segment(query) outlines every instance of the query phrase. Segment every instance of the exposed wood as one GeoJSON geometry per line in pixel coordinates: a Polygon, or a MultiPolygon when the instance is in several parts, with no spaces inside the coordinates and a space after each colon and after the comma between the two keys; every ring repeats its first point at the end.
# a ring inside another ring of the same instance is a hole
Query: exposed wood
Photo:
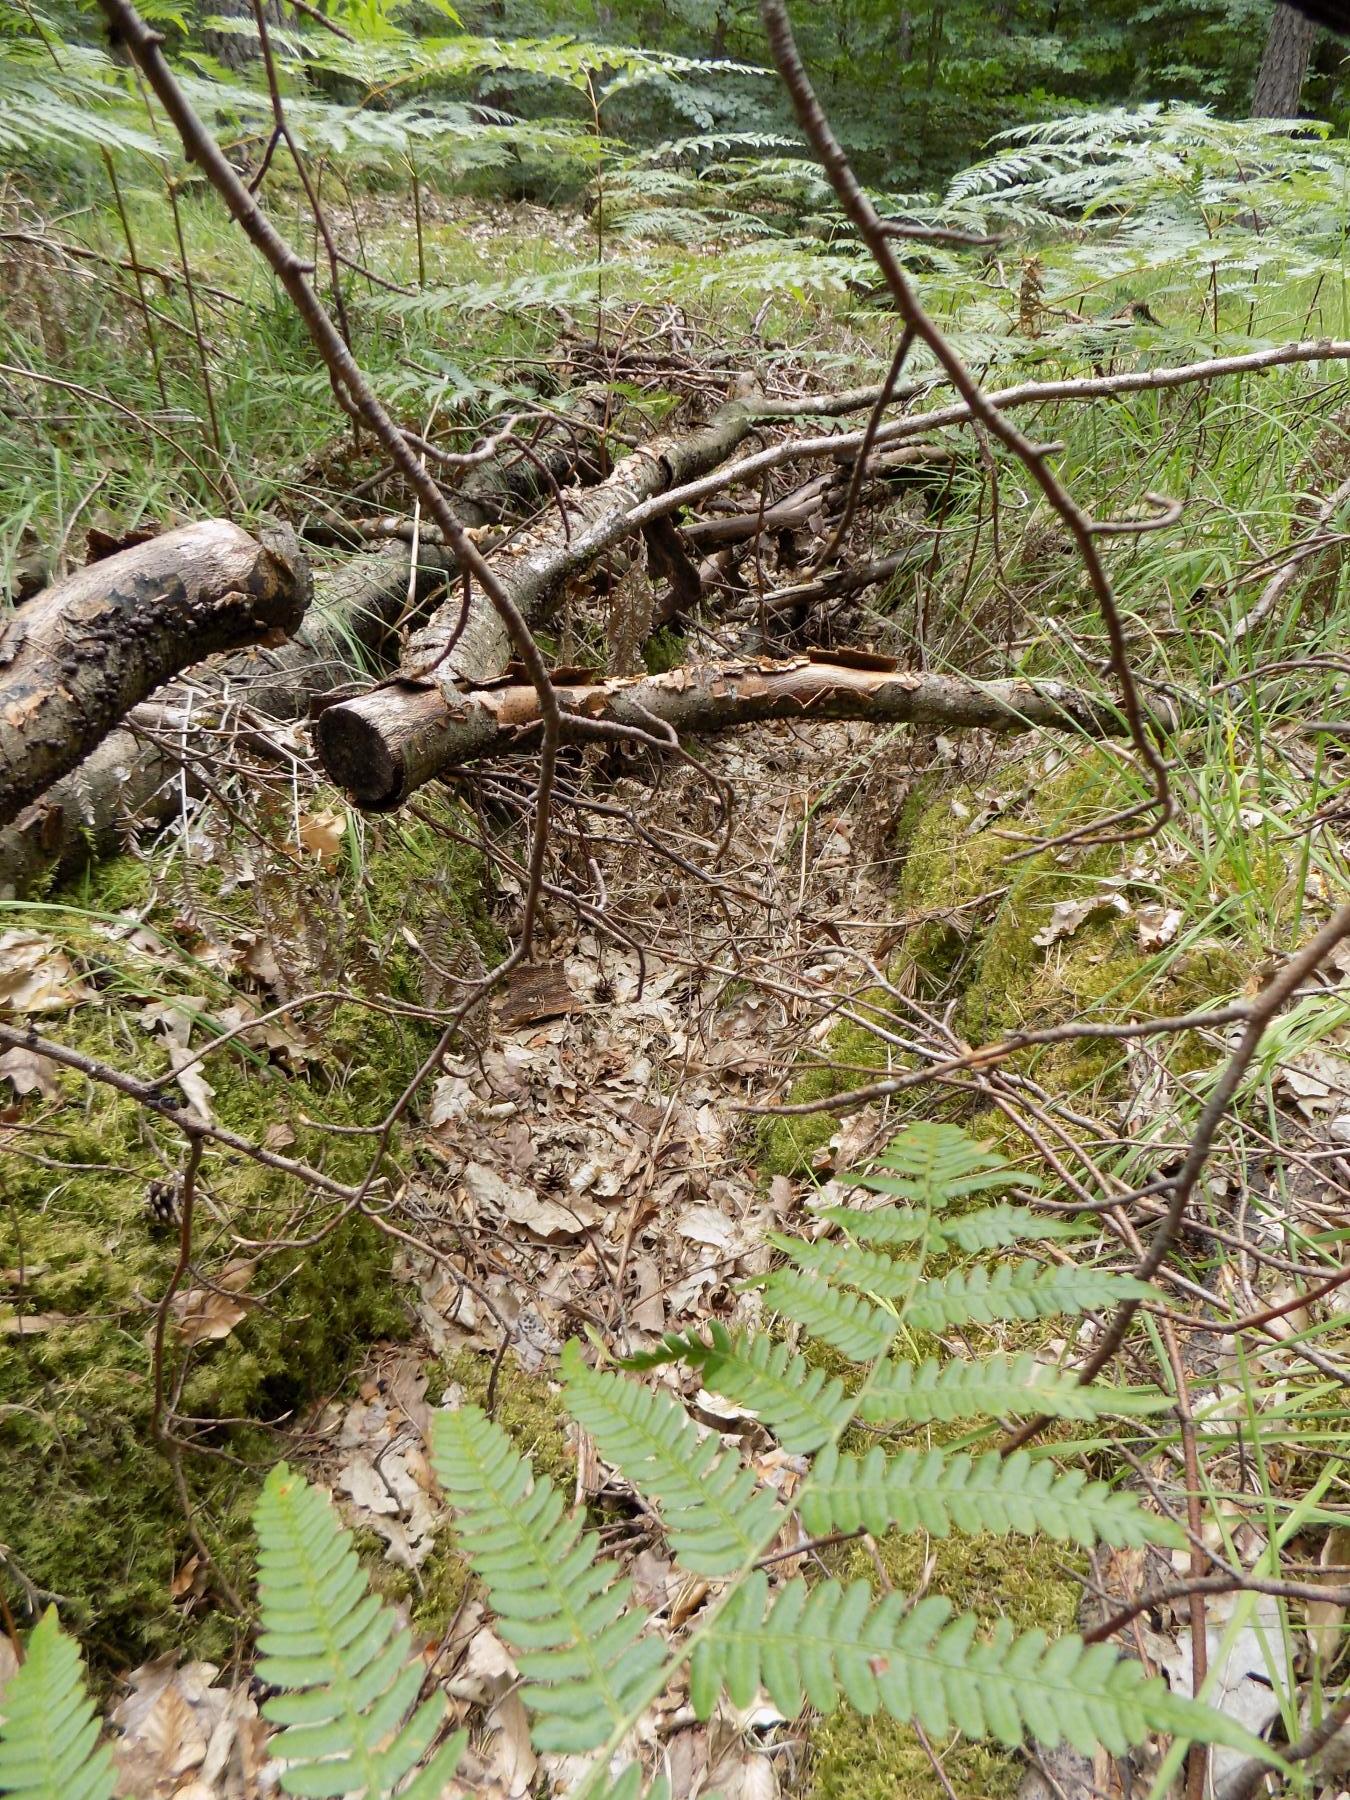
{"type": "MultiPolygon", "coordinates": [[[[1060,683],[1007,680],[979,683],[957,677],[911,672],[880,656],[815,653],[783,661],[761,660],[678,669],[663,675],[557,685],[567,739],[569,720],[607,722],[651,731],[665,725],[678,734],[700,735],[776,720],[806,721],[856,719],[877,723],[1012,731],[1038,727],[1069,731],[1097,740],[1129,735],[1119,708],[1060,683]]],[[[424,730],[435,748],[439,771],[530,746],[540,725],[537,695],[529,684],[505,683],[460,693],[452,704],[432,691],[422,694],[424,730]]],[[[377,720],[356,757],[383,782],[394,776],[377,720]]],[[[1179,713],[1168,708],[1151,722],[1170,726],[1179,722],[1179,713]]]]}
{"type": "Polygon", "coordinates": [[[13,821],[25,804],[78,764],[130,709],[180,670],[218,651],[289,636],[300,624],[309,595],[303,560],[293,540],[265,545],[227,520],[208,520],[170,532],[93,564],[20,607],[0,635],[0,825],[13,821]]]}
{"type": "MultiPolygon", "coordinates": [[[[445,745],[456,741],[457,715],[466,688],[498,678],[507,665],[512,647],[499,614],[475,591],[461,617],[461,601],[453,598],[409,644],[397,679],[368,694],[327,708],[316,723],[316,746],[328,775],[369,811],[394,808],[454,758],[445,745]]],[[[565,510],[550,509],[535,528],[498,553],[491,565],[523,618],[530,624],[607,550],[636,530],[631,512],[651,497],[720,465],[751,430],[753,414],[734,402],[705,426],[684,435],[656,437],[624,459],[604,482],[589,490],[568,490],[561,496],[565,510]]]]}

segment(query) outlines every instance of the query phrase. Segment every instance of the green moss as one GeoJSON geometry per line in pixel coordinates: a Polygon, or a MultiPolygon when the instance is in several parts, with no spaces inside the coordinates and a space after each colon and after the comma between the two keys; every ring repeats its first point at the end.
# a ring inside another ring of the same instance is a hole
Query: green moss
{"type": "MultiPolygon", "coordinates": [[[[148,1184],[171,1177],[182,1161],[181,1137],[109,1088],[63,1073],[60,1102],[29,1101],[8,1154],[0,1218],[0,1309],[44,1316],[40,1332],[0,1335],[0,1417],[5,1473],[0,1485],[0,1538],[27,1579],[60,1596],[103,1672],[177,1645],[192,1653],[227,1654],[235,1625],[218,1614],[180,1615],[168,1585],[190,1549],[181,1509],[153,1430],[153,1318],[175,1262],[177,1231],[155,1225],[146,1207],[148,1184]]],[[[339,1203],[212,1143],[202,1156],[192,1269],[183,1290],[207,1287],[230,1261],[250,1260],[244,1315],[223,1338],[187,1348],[171,1324],[165,1368],[171,1385],[182,1375],[179,1432],[215,1455],[186,1454],[184,1465],[199,1526],[222,1567],[246,1592],[252,1555],[247,1512],[277,1443],[265,1424],[282,1423],[339,1383],[370,1342],[406,1332],[409,1314],[393,1276],[389,1241],[362,1219],[339,1220],[339,1203]],[[261,1252],[253,1244],[318,1235],[312,1246],[261,1252]]],[[[255,1142],[266,1141],[348,1185],[363,1178],[372,1149],[369,1137],[328,1132],[322,1126],[368,1126],[386,1112],[435,1033],[434,1024],[359,1005],[356,998],[311,1021],[311,1050],[304,1057],[228,1046],[202,1061],[217,1121],[255,1142]]],[[[73,955],[98,997],[44,1023],[44,1030],[72,1047],[141,1078],[169,1071],[165,1042],[140,1022],[146,1002],[203,993],[194,1010],[214,1011],[236,997],[220,966],[174,949],[202,941],[153,890],[145,864],[126,857],[98,867],[43,909],[23,909],[16,922],[48,933],[73,955]],[[161,947],[148,956],[105,918],[132,909],[161,947]]],[[[420,962],[401,929],[489,938],[473,862],[426,828],[371,831],[344,884],[315,871],[313,893],[293,896],[296,907],[325,905],[344,944],[344,977],[353,994],[423,1003],[420,962]]],[[[211,907],[210,932],[217,944],[261,925],[247,885],[211,907]]]]}
{"type": "MultiPolygon", "coordinates": [[[[930,1554],[935,1561],[925,1590],[947,1596],[959,1611],[973,1611],[987,1623],[1006,1616],[1018,1631],[1041,1627],[1053,1636],[1074,1628],[1079,1592],[1061,1545],[980,1535],[936,1541],[893,1533],[877,1544],[878,1557],[893,1587],[911,1593],[923,1579],[930,1554]]],[[[944,1791],[913,1728],[882,1715],[867,1718],[845,1709],[821,1720],[813,1731],[807,1790],[812,1800],[924,1800],[944,1791]]],[[[1016,1754],[996,1746],[959,1741],[932,1745],[954,1790],[965,1800],[1007,1800],[1016,1793],[1026,1767],[1016,1754]]],[[[864,1547],[852,1546],[837,1555],[833,1571],[846,1581],[861,1578],[876,1586],[876,1566],[864,1547]]]]}
{"type": "MultiPolygon", "coordinates": [[[[496,1386],[491,1417],[511,1437],[520,1453],[531,1459],[536,1472],[566,1487],[575,1479],[576,1457],[570,1434],[569,1418],[561,1395],[544,1374],[531,1374],[510,1361],[501,1371],[496,1386]]],[[[445,1379],[458,1385],[467,1400],[481,1407],[487,1406],[493,1358],[480,1352],[465,1349],[444,1360],[445,1379]]]]}
{"type": "MultiPolygon", "coordinates": [[[[800,1074],[789,1091],[789,1103],[798,1104],[825,1099],[876,1078],[868,1071],[885,1072],[886,1045],[863,1025],[845,1019],[833,1028],[823,1050],[824,1061],[800,1074]]],[[[818,1152],[827,1144],[839,1125],[836,1115],[825,1111],[807,1115],[767,1116],[760,1125],[757,1162],[765,1175],[783,1174],[793,1176],[811,1172],[818,1152]]]]}
{"type": "Polygon", "coordinates": [[[647,640],[642,649],[642,658],[649,675],[664,674],[682,665],[685,660],[687,648],[684,636],[668,627],[664,627],[647,640]]]}

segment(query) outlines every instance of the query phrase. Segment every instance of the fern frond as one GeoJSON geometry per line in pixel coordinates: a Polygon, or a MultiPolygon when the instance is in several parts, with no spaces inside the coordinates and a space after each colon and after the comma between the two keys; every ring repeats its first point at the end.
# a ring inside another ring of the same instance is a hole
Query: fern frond
{"type": "Polygon", "coordinates": [[[764,1335],[732,1337],[722,1325],[713,1322],[708,1340],[696,1331],[668,1335],[657,1348],[628,1359],[626,1366],[638,1370],[680,1360],[698,1371],[706,1387],[761,1420],[785,1449],[797,1455],[812,1452],[835,1437],[852,1416],[853,1404],[839,1379],[809,1366],[804,1357],[764,1335]]]}
{"type": "Polygon", "coordinates": [[[876,1370],[860,1401],[859,1417],[870,1422],[897,1423],[1043,1413],[1053,1417],[1083,1421],[1103,1416],[1140,1416],[1164,1410],[1172,1403],[1155,1389],[1080,1385],[1075,1371],[1045,1365],[1026,1352],[1014,1355],[996,1355],[968,1362],[927,1360],[918,1364],[893,1360],[876,1370]]]}
{"type": "Polygon", "coordinates": [[[953,1729],[1015,1745],[1030,1736],[1049,1746],[1064,1741],[1087,1753],[1101,1744],[1117,1755],[1158,1729],[1259,1750],[1259,1742],[1232,1721],[1178,1695],[1106,1644],[1087,1646],[1073,1634],[1050,1642],[1037,1630],[1017,1636],[1004,1620],[986,1640],[976,1640],[977,1621],[969,1613],[952,1620],[949,1601],[926,1597],[907,1612],[905,1596],[893,1592],[872,1608],[868,1583],[791,1581],[768,1603],[768,1578],[758,1570],[730,1595],[712,1630],[695,1647],[691,1668],[691,1700],[699,1717],[709,1717],[723,1688],[737,1706],[749,1706],[762,1684],[785,1717],[796,1717],[806,1700],[826,1714],[835,1709],[841,1691],[859,1712],[916,1721],[937,1738],[953,1729]]]}
{"type": "Polygon", "coordinates": [[[916,1205],[936,1209],[975,1193],[1012,1186],[1034,1187],[1040,1185],[1038,1179],[1021,1173],[958,1127],[941,1123],[917,1122],[898,1134],[878,1160],[876,1171],[860,1177],[861,1184],[871,1190],[911,1201],[916,1205]]]}
{"type": "Polygon", "coordinates": [[[114,1773],[110,1749],[96,1746],[99,1726],[86,1691],[80,1657],[75,1643],[60,1630],[55,1609],[49,1607],[28,1639],[25,1659],[4,1690],[4,1721],[0,1728],[0,1794],[22,1796],[26,1800],[112,1800],[114,1773]]]}
{"type": "Polygon", "coordinates": [[[808,1241],[771,1234],[769,1241],[799,1268],[823,1283],[841,1283],[885,1300],[904,1301],[913,1293],[922,1276],[922,1263],[916,1262],[904,1263],[884,1254],[839,1241],[808,1241]]]}
{"type": "Polygon", "coordinates": [[[964,1323],[989,1324],[1005,1319],[1031,1319],[1084,1311],[1130,1299],[1156,1298],[1149,1285],[1131,1276],[1070,1265],[1045,1266],[1029,1260],[989,1265],[981,1264],[926,1281],[907,1309],[906,1320],[917,1329],[935,1332],[964,1323]]]}
{"type": "Polygon", "coordinates": [[[596,1748],[639,1707],[665,1655],[657,1637],[643,1637],[644,1613],[628,1609],[630,1586],[612,1562],[598,1560],[596,1534],[582,1532],[582,1520],[567,1516],[559,1491],[516,1452],[508,1436],[479,1409],[471,1406],[437,1416],[433,1428],[433,1466],[458,1516],[463,1549],[486,1587],[504,1639],[512,1646],[527,1684],[521,1696],[528,1707],[545,1716],[535,1727],[534,1742],[541,1749],[577,1752],[596,1748]]]}
{"type": "Polygon", "coordinates": [[[773,1527],[777,1503],[733,1453],[720,1453],[714,1437],[700,1438],[697,1427],[673,1397],[625,1378],[588,1369],[575,1339],[564,1348],[562,1366],[570,1414],[593,1436],[600,1451],[644,1496],[655,1500],[675,1554],[683,1565],[696,1574],[718,1577],[736,1569],[759,1553],[773,1527]]]}
{"type": "Polygon", "coordinates": [[[759,1284],[766,1302],[855,1363],[871,1362],[887,1351],[899,1327],[899,1317],[858,1296],[830,1286],[825,1282],[792,1270],[777,1270],[759,1284]]]}
{"type": "MultiPolygon", "coordinates": [[[[271,1756],[283,1765],[279,1783],[295,1796],[362,1796],[375,1800],[391,1795],[430,1751],[445,1714],[443,1695],[415,1706],[425,1670],[392,1610],[370,1594],[348,1533],[322,1496],[282,1463],[271,1471],[255,1510],[254,1523],[259,1541],[259,1592],[263,1625],[258,1673],[268,1683],[290,1691],[265,1702],[263,1716],[285,1727],[271,1743],[271,1756]]],[[[467,1739],[461,1733],[444,1746],[407,1793],[430,1800],[452,1779],[467,1739]]]]}
{"type": "Polygon", "coordinates": [[[940,1539],[952,1531],[1045,1534],[1059,1541],[1133,1546],[1150,1543],[1184,1547],[1184,1533],[1169,1520],[1146,1512],[1132,1494],[1089,1479],[1081,1469],[1060,1472],[1049,1460],[1035,1460],[1022,1450],[1004,1458],[994,1451],[977,1458],[938,1450],[904,1450],[889,1456],[878,1446],[862,1459],[827,1448],[818,1456],[800,1502],[801,1525],[812,1537],[864,1529],[878,1536],[890,1529],[923,1530],[940,1539]]]}
{"type": "Polygon", "coordinates": [[[913,1210],[887,1207],[869,1211],[837,1206],[821,1209],[817,1216],[844,1228],[858,1243],[880,1246],[910,1244],[925,1240],[931,1249],[948,1245],[972,1254],[1030,1241],[1066,1241],[1092,1235],[1092,1227],[1074,1219],[1038,1214],[1034,1210],[1007,1202],[962,1215],[941,1215],[931,1220],[913,1210]]]}

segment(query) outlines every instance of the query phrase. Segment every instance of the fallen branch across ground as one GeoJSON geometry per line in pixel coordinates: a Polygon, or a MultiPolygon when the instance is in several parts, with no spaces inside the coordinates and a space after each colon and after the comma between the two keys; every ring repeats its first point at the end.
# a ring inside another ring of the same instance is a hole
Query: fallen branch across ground
{"type": "MultiPolygon", "coordinates": [[[[452,730],[467,687],[499,678],[509,660],[512,646],[498,610],[475,591],[465,604],[457,595],[407,645],[398,676],[388,684],[324,710],[317,725],[316,746],[329,777],[371,809],[395,807],[443,768],[443,731],[452,730]]],[[[606,480],[590,490],[567,490],[539,524],[494,558],[493,569],[525,623],[534,624],[572,581],[585,574],[603,553],[634,532],[628,521],[633,509],[670,486],[692,478],[724,461],[751,430],[754,420],[745,407],[732,402],[703,427],[683,435],[656,437],[622,460],[606,480]]]]}
{"type": "MultiPolygon", "coordinates": [[[[1004,680],[981,683],[954,676],[909,672],[881,656],[813,653],[781,661],[759,660],[678,669],[662,675],[555,684],[564,739],[592,736],[596,722],[631,728],[662,738],[713,733],[774,720],[808,721],[854,719],[876,723],[1012,731],[1040,727],[1075,732],[1097,740],[1129,735],[1119,708],[1055,681],[1004,680]]],[[[459,693],[452,702],[431,689],[418,697],[424,710],[426,742],[435,742],[439,773],[471,761],[530,747],[541,725],[535,690],[526,683],[504,682],[459,693]]],[[[378,809],[398,777],[377,722],[362,743],[350,717],[343,724],[343,748],[368,784],[352,790],[359,805],[378,809]]],[[[1180,708],[1155,716],[1152,723],[1171,728],[1182,722],[1180,708]]],[[[331,714],[319,717],[320,735],[331,714]]]]}
{"type": "Polygon", "coordinates": [[[265,545],[227,520],[209,520],[169,532],[89,566],[20,607],[0,634],[0,826],[13,820],[26,803],[79,763],[135,704],[186,667],[217,651],[289,636],[301,622],[309,594],[303,559],[294,543],[265,545]]]}

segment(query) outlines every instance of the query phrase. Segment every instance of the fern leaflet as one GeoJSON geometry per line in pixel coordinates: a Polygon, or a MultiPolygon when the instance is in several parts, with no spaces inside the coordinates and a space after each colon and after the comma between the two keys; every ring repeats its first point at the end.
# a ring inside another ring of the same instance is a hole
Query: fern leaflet
{"type": "Polygon", "coordinates": [[[935,1332],[965,1323],[990,1324],[1005,1319],[1029,1319],[1080,1312],[1130,1299],[1156,1298],[1148,1284],[1127,1275],[1069,1265],[1048,1267],[1026,1260],[993,1266],[979,1265],[927,1281],[906,1310],[906,1320],[917,1329],[935,1332]]]}
{"type": "Polygon", "coordinates": [[[808,1332],[855,1362],[868,1362],[886,1353],[899,1327],[899,1317],[856,1295],[831,1287],[827,1282],[790,1270],[778,1270],[763,1280],[761,1286],[766,1301],[804,1327],[808,1332]]]}
{"type": "Polygon", "coordinates": [[[903,1450],[888,1457],[879,1446],[863,1458],[841,1454],[831,1447],[819,1453],[800,1503],[800,1522],[811,1537],[864,1528],[877,1537],[893,1528],[946,1538],[951,1531],[1044,1534],[1063,1541],[1131,1546],[1155,1543],[1182,1548],[1185,1536],[1171,1521],[1145,1512],[1133,1495],[1091,1480],[1079,1469],[1060,1473],[1050,1461],[1036,1461],[1023,1450],[1005,1458],[994,1451],[977,1458],[938,1450],[903,1450]]]}
{"type": "Polygon", "coordinates": [[[669,1335],[654,1349],[628,1359],[627,1366],[637,1371],[680,1360],[699,1371],[705,1386],[760,1419],[786,1449],[794,1453],[809,1453],[835,1437],[854,1413],[841,1381],[809,1366],[804,1357],[765,1336],[731,1336],[722,1324],[712,1323],[708,1340],[696,1332],[669,1335]]]}
{"type": "Polygon", "coordinates": [[[282,1464],[273,1469],[256,1506],[254,1521],[259,1541],[259,1591],[263,1622],[258,1670],[261,1679],[292,1691],[266,1701],[263,1716],[285,1727],[271,1743],[271,1755],[282,1764],[280,1785],[295,1796],[360,1796],[381,1800],[399,1790],[407,1800],[436,1800],[454,1776],[467,1739],[460,1733],[446,1743],[410,1786],[399,1788],[432,1747],[445,1715],[443,1695],[415,1706],[425,1670],[391,1609],[371,1595],[348,1534],[320,1494],[282,1464]]]}
{"type": "Polygon", "coordinates": [[[644,1614],[627,1606],[631,1586],[610,1561],[598,1561],[596,1535],[583,1532],[581,1521],[565,1515],[563,1500],[551,1482],[536,1476],[505,1433],[473,1406],[438,1415],[433,1428],[433,1466],[459,1518],[463,1548],[486,1587],[504,1639],[512,1646],[527,1683],[522,1696],[527,1706],[545,1717],[535,1726],[534,1741],[540,1749],[574,1752],[597,1748],[640,1704],[665,1657],[658,1638],[643,1636],[644,1614]]]}
{"type": "Polygon", "coordinates": [[[1101,1743],[1117,1755],[1156,1729],[1206,1737],[1260,1755],[1261,1743],[1230,1720],[1169,1692],[1164,1682],[1104,1645],[1087,1646],[1073,1634],[1050,1642],[1037,1630],[1016,1636],[1004,1620],[985,1641],[976,1639],[977,1621],[969,1613],[952,1620],[950,1602],[934,1595],[906,1610],[905,1596],[891,1593],[874,1606],[867,1582],[824,1581],[810,1588],[799,1578],[778,1590],[770,1606],[767,1576],[757,1570],[730,1595],[713,1629],[695,1648],[691,1669],[691,1700],[700,1717],[709,1717],[723,1687],[737,1706],[748,1706],[762,1685],[785,1716],[795,1717],[806,1700],[824,1713],[835,1709],[841,1692],[865,1716],[882,1709],[893,1717],[916,1721],[935,1737],[957,1729],[1013,1745],[1030,1735],[1046,1745],[1066,1741],[1086,1753],[1101,1743]]]}
{"type": "Polygon", "coordinates": [[[886,1207],[867,1212],[847,1207],[827,1207],[815,1215],[845,1229],[857,1242],[877,1246],[913,1244],[924,1240],[931,1249],[948,1245],[972,1254],[1029,1241],[1066,1241],[1091,1235],[1091,1228],[1073,1220],[1040,1215],[1029,1208],[1002,1203],[972,1213],[928,1219],[924,1214],[904,1209],[886,1207]]]}
{"type": "Polygon", "coordinates": [[[860,1184],[874,1191],[909,1200],[917,1205],[936,1210],[975,1193],[1017,1185],[1028,1188],[1041,1185],[1036,1177],[1021,1175],[984,1145],[953,1125],[925,1122],[909,1126],[894,1139],[879,1159],[876,1171],[860,1177],[860,1184]]]}
{"type": "Polygon", "coordinates": [[[625,1378],[588,1369],[575,1340],[566,1346],[562,1364],[570,1413],[594,1437],[602,1454],[642,1493],[656,1500],[673,1549],[685,1568],[708,1577],[728,1574],[756,1555],[772,1530],[778,1504],[734,1454],[719,1452],[714,1438],[700,1439],[696,1426],[673,1397],[625,1378]]]}
{"type": "Polygon", "coordinates": [[[1076,1372],[1040,1363],[1030,1353],[1002,1354],[970,1362],[926,1360],[918,1365],[894,1360],[876,1371],[860,1402],[859,1417],[870,1422],[910,1423],[1032,1413],[1085,1422],[1101,1416],[1141,1416],[1168,1409],[1171,1401],[1155,1389],[1080,1385],[1076,1372]]]}
{"type": "Polygon", "coordinates": [[[29,1637],[25,1659],[8,1684],[4,1696],[4,1721],[0,1731],[0,1794],[22,1796],[24,1800],[111,1800],[115,1784],[111,1753],[105,1745],[95,1748],[99,1727],[84,1684],[79,1654],[74,1643],[60,1631],[55,1610],[49,1607],[29,1637]]]}

